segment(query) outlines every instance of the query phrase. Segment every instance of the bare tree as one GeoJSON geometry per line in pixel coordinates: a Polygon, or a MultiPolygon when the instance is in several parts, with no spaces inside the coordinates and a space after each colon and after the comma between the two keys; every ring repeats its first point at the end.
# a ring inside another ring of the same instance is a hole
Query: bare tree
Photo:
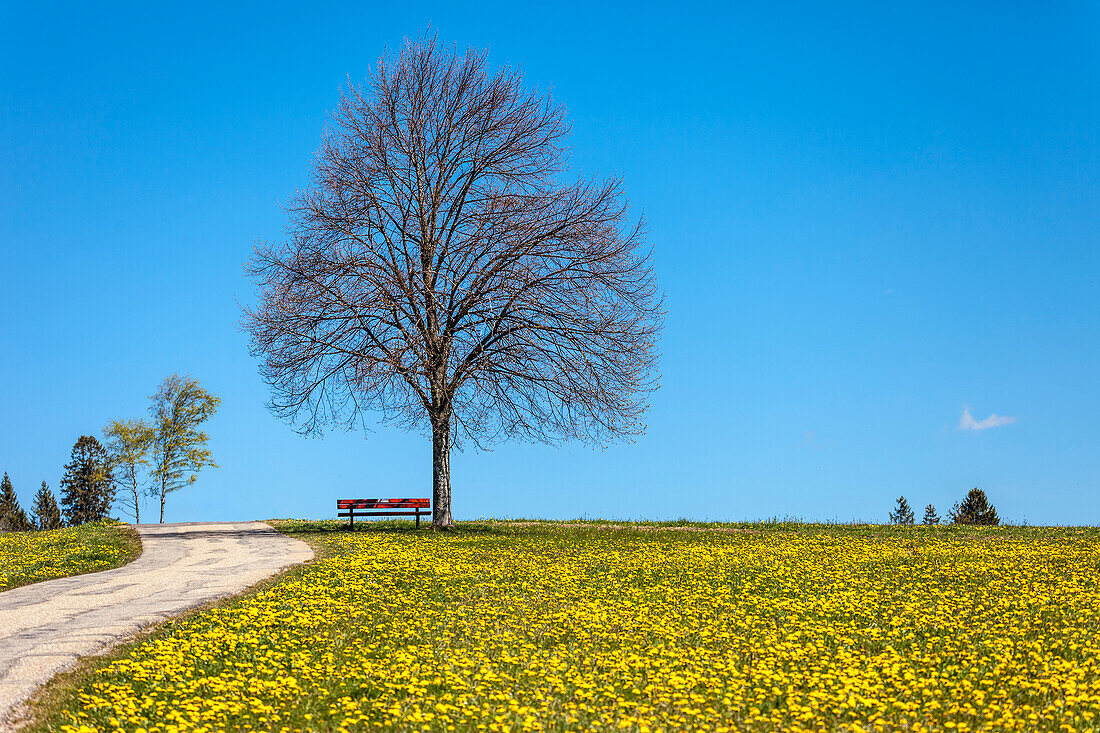
{"type": "Polygon", "coordinates": [[[629,222],[620,179],[563,181],[567,160],[563,144],[569,130],[563,111],[548,95],[525,89],[519,72],[505,69],[490,73],[484,52],[448,50],[430,38],[406,43],[398,55],[383,56],[364,83],[346,87],[323,135],[310,186],[286,207],[291,221],[283,241],[258,244],[246,270],[258,285],[258,305],[246,311],[244,322],[272,393],[271,409],[310,432],[332,423],[350,427],[370,409],[407,428],[430,429],[433,437],[433,526],[452,526],[449,451],[460,437],[482,446],[503,438],[605,440],[641,432],[646,393],[655,388],[656,343],[663,313],[640,223],[629,222]]]}

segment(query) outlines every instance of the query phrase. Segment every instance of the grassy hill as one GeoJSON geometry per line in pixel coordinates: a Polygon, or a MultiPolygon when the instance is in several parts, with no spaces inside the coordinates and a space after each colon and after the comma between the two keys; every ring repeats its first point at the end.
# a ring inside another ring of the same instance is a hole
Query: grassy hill
{"type": "Polygon", "coordinates": [[[123,565],[140,555],[141,543],[135,531],[130,527],[112,522],[98,522],[80,526],[39,532],[8,532],[0,534],[0,591],[44,580],[106,570],[123,565]]]}
{"type": "Polygon", "coordinates": [[[395,521],[349,533],[334,522],[281,521],[275,526],[318,547],[318,560],[245,597],[174,624],[79,678],[42,708],[39,729],[64,726],[146,731],[239,730],[479,731],[670,730],[1028,730],[1089,729],[1100,724],[1100,530],[1071,528],[896,527],[775,523],[738,525],[506,522],[464,522],[453,533],[435,533],[395,521]]]}

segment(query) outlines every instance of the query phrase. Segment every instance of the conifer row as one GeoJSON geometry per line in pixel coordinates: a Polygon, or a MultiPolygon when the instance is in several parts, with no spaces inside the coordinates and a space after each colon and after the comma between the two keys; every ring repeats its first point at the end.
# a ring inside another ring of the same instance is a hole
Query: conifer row
{"type": "Polygon", "coordinates": [[[57,529],[63,526],[75,526],[107,518],[114,500],[116,482],[113,476],[111,460],[107,452],[94,436],[81,436],[73,448],[61,482],[61,506],[44,479],[34,498],[31,517],[21,507],[9,475],[5,472],[0,483],[0,531],[21,531],[57,529]],[[64,507],[64,516],[60,507],[64,507]]]}
{"type": "MultiPolygon", "coordinates": [[[[1000,521],[995,508],[990,504],[984,491],[976,487],[969,491],[963,501],[955,503],[949,513],[948,518],[951,524],[998,525],[1000,521]]],[[[914,524],[915,516],[905,496],[899,496],[894,510],[890,514],[890,521],[894,524],[914,524]]],[[[922,523],[926,525],[935,525],[942,522],[934,505],[930,503],[925,507],[922,523]]]]}

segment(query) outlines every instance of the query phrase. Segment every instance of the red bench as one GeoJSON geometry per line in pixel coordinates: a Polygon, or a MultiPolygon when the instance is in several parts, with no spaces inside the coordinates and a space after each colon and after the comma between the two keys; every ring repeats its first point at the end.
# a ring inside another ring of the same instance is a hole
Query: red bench
{"type": "Polygon", "coordinates": [[[401,498],[397,499],[337,499],[338,517],[349,517],[349,529],[354,529],[354,517],[381,516],[416,516],[416,528],[420,528],[420,516],[430,517],[430,500],[426,498],[401,498]]]}

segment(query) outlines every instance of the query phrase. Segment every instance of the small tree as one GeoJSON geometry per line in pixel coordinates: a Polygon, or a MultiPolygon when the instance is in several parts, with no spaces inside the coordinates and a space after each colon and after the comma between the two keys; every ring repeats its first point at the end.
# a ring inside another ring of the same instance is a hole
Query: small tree
{"type": "Polygon", "coordinates": [[[908,503],[904,496],[899,496],[897,502],[895,511],[890,513],[890,521],[895,524],[905,524],[912,525],[914,522],[914,513],[908,503]]]}
{"type": "Polygon", "coordinates": [[[941,520],[935,509],[934,505],[930,503],[925,508],[923,518],[923,525],[938,525],[941,520]]]}
{"type": "Polygon", "coordinates": [[[8,474],[5,472],[0,483],[0,521],[5,524],[10,531],[26,531],[33,528],[28,519],[26,514],[19,504],[18,499],[8,474]]]}
{"type": "Polygon", "coordinates": [[[206,447],[209,436],[198,427],[216,412],[221,399],[202,388],[197,381],[189,376],[173,375],[166,378],[152,398],[151,412],[153,436],[151,443],[152,474],[155,495],[160,499],[160,522],[164,523],[164,510],[167,495],[195,482],[197,473],[206,466],[216,467],[211,451],[206,447]]]}
{"type": "Polygon", "coordinates": [[[70,463],[65,466],[65,473],[61,480],[62,492],[62,505],[65,509],[67,524],[74,526],[103,519],[107,517],[114,499],[115,489],[108,453],[94,436],[81,436],[72,449],[70,463]]]}
{"type": "Polygon", "coordinates": [[[980,489],[976,487],[970,490],[962,502],[954,504],[949,517],[952,523],[957,524],[992,525],[999,525],[999,520],[995,508],[989,503],[985,493],[980,489]]]}
{"type": "Polygon", "coordinates": [[[40,488],[36,494],[33,509],[39,530],[54,530],[62,527],[62,522],[60,510],[56,500],[46,481],[42,481],[40,488]]]}
{"type": "Polygon", "coordinates": [[[149,453],[155,434],[153,428],[143,420],[111,420],[103,430],[115,478],[126,489],[125,499],[122,503],[125,513],[132,518],[135,523],[140,523],[140,506],[143,492],[140,477],[141,468],[149,466],[149,453]]]}

